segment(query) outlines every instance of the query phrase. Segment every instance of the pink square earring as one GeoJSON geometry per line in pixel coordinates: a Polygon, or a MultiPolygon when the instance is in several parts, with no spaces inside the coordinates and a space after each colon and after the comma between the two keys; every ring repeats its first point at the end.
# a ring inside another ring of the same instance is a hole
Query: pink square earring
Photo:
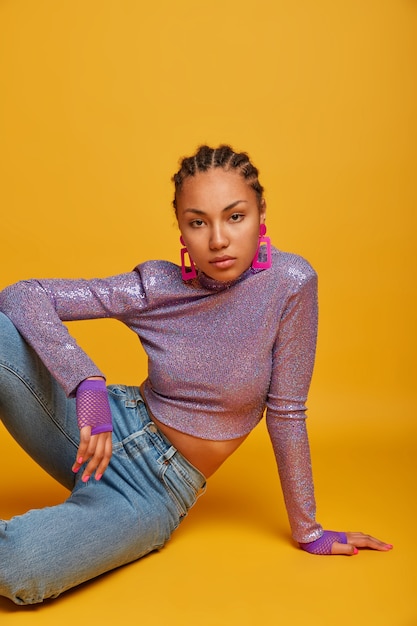
{"type": "Polygon", "coordinates": [[[266,226],[263,222],[261,225],[260,223],[259,234],[258,247],[254,258],[252,262],[252,269],[266,269],[270,268],[272,264],[271,253],[271,245],[270,238],[266,236],[266,226]]]}
{"type": "Polygon", "coordinates": [[[181,235],[180,240],[183,247],[181,250],[181,270],[182,280],[187,281],[193,279],[197,276],[197,272],[193,261],[186,247],[181,235]],[[189,267],[186,263],[186,259],[188,255],[189,267]]]}

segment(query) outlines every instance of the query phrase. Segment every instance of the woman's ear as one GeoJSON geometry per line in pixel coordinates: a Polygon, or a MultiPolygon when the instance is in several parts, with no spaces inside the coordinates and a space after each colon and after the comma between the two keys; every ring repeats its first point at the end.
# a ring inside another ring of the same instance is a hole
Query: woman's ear
{"type": "Polygon", "coordinates": [[[259,208],[260,212],[260,223],[265,223],[266,217],[266,202],[264,198],[262,198],[260,204],[259,208]]]}

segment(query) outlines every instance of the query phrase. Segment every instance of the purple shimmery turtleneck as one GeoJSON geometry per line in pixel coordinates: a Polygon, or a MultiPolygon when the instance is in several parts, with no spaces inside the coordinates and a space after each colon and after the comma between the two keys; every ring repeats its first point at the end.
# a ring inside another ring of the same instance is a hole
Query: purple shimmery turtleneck
{"type": "Polygon", "coordinates": [[[204,439],[221,440],[237,438],[250,432],[260,420],[266,407],[266,419],[279,470],[286,505],[294,539],[300,542],[310,542],[322,535],[322,528],[315,520],[315,502],[305,418],[305,405],[314,362],[317,325],[317,284],[315,271],[300,257],[273,249],[272,268],[255,273],[250,269],[232,283],[218,282],[202,274],[192,281],[184,283],[178,266],[164,261],[147,261],[128,273],[104,279],[77,280],[59,279],[21,281],[0,293],[0,310],[6,314],[37,353],[68,395],[72,396],[80,382],[90,376],[104,375],[77,344],[61,321],[116,317],[137,334],[148,356],[149,372],[142,389],[150,410],[161,422],[178,430],[204,439]]]}

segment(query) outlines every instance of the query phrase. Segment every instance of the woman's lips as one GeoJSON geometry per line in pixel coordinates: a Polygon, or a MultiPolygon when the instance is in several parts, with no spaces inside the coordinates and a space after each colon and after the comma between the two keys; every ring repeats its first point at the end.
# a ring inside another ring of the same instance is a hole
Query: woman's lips
{"type": "Polygon", "coordinates": [[[226,257],[220,257],[216,258],[211,261],[210,260],[210,264],[220,269],[227,269],[229,268],[235,263],[236,259],[232,257],[224,256],[226,257]]]}

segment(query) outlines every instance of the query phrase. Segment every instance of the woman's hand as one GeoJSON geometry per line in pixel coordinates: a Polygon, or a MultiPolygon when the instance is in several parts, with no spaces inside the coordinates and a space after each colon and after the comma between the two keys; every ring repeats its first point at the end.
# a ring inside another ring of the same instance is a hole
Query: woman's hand
{"type": "Polygon", "coordinates": [[[394,546],[385,543],[377,539],[359,532],[351,532],[347,533],[329,530],[324,530],[322,536],[316,540],[308,543],[299,543],[301,549],[312,554],[319,555],[354,555],[358,554],[358,548],[362,548],[373,549],[381,551],[389,551],[394,546]]]}
{"type": "Polygon", "coordinates": [[[82,465],[87,462],[82,477],[82,482],[87,482],[92,474],[95,473],[95,479],[100,480],[110,461],[112,450],[112,432],[105,432],[91,436],[91,426],[86,426],[80,429],[80,444],[78,448],[76,460],[72,468],[73,473],[77,473],[82,465]]]}
{"type": "Polygon", "coordinates": [[[331,555],[354,555],[358,554],[358,549],[369,549],[386,552],[393,548],[392,544],[388,544],[373,537],[359,532],[346,532],[347,542],[346,544],[335,541],[332,545],[331,550],[331,555]]]}
{"type": "Polygon", "coordinates": [[[82,478],[83,482],[87,482],[94,472],[96,480],[100,480],[110,461],[112,450],[112,417],[105,380],[101,377],[91,377],[82,381],[79,385],[76,392],[76,408],[78,425],[80,430],[80,442],[75,463],[72,469],[74,473],[78,472],[81,466],[87,462],[82,478]]]}

